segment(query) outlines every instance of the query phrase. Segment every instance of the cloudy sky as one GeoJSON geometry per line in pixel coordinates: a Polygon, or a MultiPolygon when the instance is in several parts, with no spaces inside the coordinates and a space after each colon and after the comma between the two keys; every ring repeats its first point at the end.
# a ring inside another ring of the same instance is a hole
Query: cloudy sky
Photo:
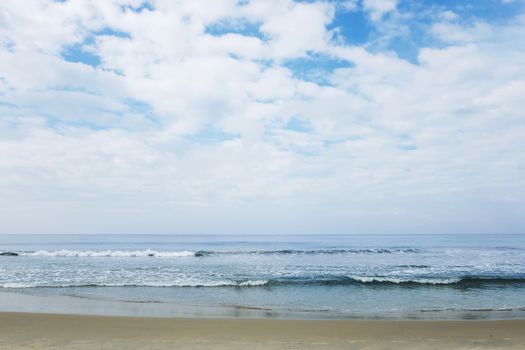
{"type": "Polygon", "coordinates": [[[290,233],[525,233],[525,2],[518,0],[352,0],[348,1],[230,0],[183,1],[169,0],[1,0],[0,5],[0,233],[207,233],[211,234],[290,233]]]}

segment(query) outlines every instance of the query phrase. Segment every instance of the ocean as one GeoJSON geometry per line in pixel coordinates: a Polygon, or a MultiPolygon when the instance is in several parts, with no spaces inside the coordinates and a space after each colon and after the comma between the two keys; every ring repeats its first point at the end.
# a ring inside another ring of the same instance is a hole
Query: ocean
{"type": "Polygon", "coordinates": [[[172,317],[259,317],[337,319],[341,318],[420,319],[501,319],[525,317],[525,235],[331,235],[305,236],[268,235],[264,236],[242,235],[223,236],[157,235],[0,235],[0,311],[12,311],[172,317]]]}

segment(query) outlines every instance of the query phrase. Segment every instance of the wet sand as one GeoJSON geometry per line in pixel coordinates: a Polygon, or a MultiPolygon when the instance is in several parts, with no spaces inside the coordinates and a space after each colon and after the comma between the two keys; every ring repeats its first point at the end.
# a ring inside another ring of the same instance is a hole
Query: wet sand
{"type": "Polygon", "coordinates": [[[157,318],[88,316],[20,313],[0,313],[0,349],[210,349],[525,349],[525,320],[413,321],[337,320],[284,320],[262,319],[213,319],[157,318]]]}

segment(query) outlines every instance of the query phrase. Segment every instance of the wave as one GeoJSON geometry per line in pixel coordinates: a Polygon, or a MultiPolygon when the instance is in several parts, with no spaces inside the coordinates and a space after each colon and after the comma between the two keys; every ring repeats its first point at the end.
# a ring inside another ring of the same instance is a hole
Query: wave
{"type": "Polygon", "coordinates": [[[163,282],[153,282],[131,283],[107,283],[103,282],[99,283],[37,283],[5,283],[0,285],[3,288],[21,289],[32,288],[82,288],[105,287],[197,287],[254,287],[267,285],[270,280],[236,280],[214,281],[195,281],[187,280],[189,281],[171,282],[173,283],[163,282]]]}
{"type": "Polygon", "coordinates": [[[262,250],[240,251],[213,251],[199,250],[194,255],[200,257],[204,256],[225,255],[239,255],[243,254],[256,255],[321,255],[344,254],[381,254],[404,253],[420,253],[421,249],[409,248],[392,248],[388,249],[384,248],[373,248],[369,249],[323,249],[301,250],[293,249],[271,250],[262,250]]]}
{"type": "Polygon", "coordinates": [[[160,251],[148,249],[144,250],[103,250],[99,251],[91,250],[86,251],[80,250],[44,250],[25,252],[1,252],[0,256],[31,256],[54,257],[201,257],[227,255],[322,255],[345,254],[382,254],[405,253],[417,253],[422,252],[418,249],[412,248],[375,248],[371,249],[325,249],[303,250],[288,249],[276,250],[261,250],[239,251],[209,251],[205,250],[191,251],[186,250],[182,251],[160,251]]]}
{"type": "Polygon", "coordinates": [[[525,286],[525,278],[518,277],[512,278],[470,277],[470,276],[454,278],[417,278],[409,279],[384,277],[364,276],[334,276],[330,277],[315,277],[305,278],[301,277],[289,278],[228,280],[209,281],[189,280],[173,282],[155,282],[149,281],[137,283],[108,283],[104,282],[96,283],[72,283],[51,283],[47,282],[33,283],[8,283],[0,284],[0,287],[7,288],[74,288],[101,287],[235,287],[239,288],[244,287],[263,287],[286,286],[349,286],[349,285],[381,287],[397,286],[402,287],[444,287],[467,288],[481,288],[495,286],[505,286],[512,285],[525,286]]]}
{"type": "Polygon", "coordinates": [[[525,278],[517,277],[503,278],[475,276],[454,277],[444,278],[398,278],[374,276],[334,276],[336,277],[316,278],[312,278],[280,279],[270,280],[268,284],[279,285],[322,285],[326,286],[347,285],[387,286],[442,286],[461,287],[465,288],[472,287],[477,287],[481,288],[485,286],[502,285],[525,285],[525,278]]]}
{"type": "Polygon", "coordinates": [[[62,250],[52,251],[42,250],[33,252],[19,253],[19,255],[26,256],[64,257],[184,257],[195,256],[195,252],[191,251],[157,251],[147,249],[149,250],[139,250],[133,251],[115,250],[93,251],[62,250]]]}

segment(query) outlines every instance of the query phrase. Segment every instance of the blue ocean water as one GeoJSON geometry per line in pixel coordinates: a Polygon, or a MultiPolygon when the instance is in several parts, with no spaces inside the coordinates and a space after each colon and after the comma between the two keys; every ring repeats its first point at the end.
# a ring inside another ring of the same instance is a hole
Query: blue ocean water
{"type": "Polygon", "coordinates": [[[112,314],[170,316],[174,315],[335,318],[523,318],[525,314],[525,235],[393,235],[248,236],[84,235],[0,235],[0,253],[11,253],[0,256],[0,311],[49,311],[91,313],[95,311],[112,314]],[[20,295],[23,302],[17,304],[13,295],[20,295]],[[27,306],[27,296],[37,297],[27,306]]]}

